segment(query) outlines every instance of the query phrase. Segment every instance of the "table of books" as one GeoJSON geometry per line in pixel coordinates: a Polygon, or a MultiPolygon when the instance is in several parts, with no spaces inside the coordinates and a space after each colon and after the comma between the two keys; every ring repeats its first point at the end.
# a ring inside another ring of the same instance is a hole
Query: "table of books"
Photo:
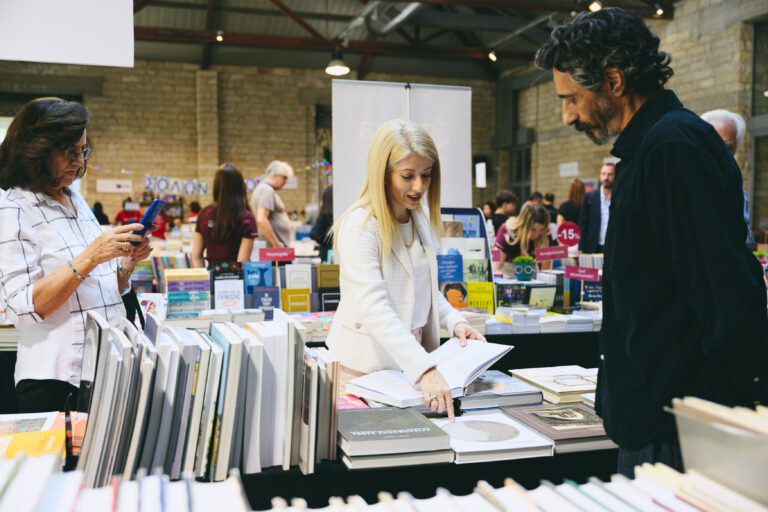
{"type": "Polygon", "coordinates": [[[386,491],[395,495],[401,491],[407,491],[417,498],[433,497],[436,488],[444,487],[456,495],[470,494],[479,480],[485,480],[495,487],[501,487],[505,478],[510,477],[528,489],[536,488],[542,479],[560,482],[566,477],[583,484],[591,475],[606,480],[616,471],[617,449],[558,454],[554,456],[464,464],[438,464],[349,471],[341,462],[324,462],[315,466],[315,474],[304,476],[296,466],[285,472],[279,467],[267,468],[261,473],[242,476],[243,483],[250,506],[255,510],[269,509],[271,497],[279,496],[289,500],[297,496],[305,499],[310,507],[327,506],[329,497],[359,495],[369,503],[376,503],[378,491],[386,491]]]}

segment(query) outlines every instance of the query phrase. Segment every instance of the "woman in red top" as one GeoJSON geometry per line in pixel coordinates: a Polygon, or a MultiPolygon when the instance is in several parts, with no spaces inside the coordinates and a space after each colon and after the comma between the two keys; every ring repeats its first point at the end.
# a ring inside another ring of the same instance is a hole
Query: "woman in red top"
{"type": "Polygon", "coordinates": [[[253,240],[257,235],[256,221],[248,206],[244,179],[240,171],[233,164],[221,164],[214,177],[213,194],[214,203],[203,209],[197,217],[191,255],[192,267],[199,268],[205,266],[204,251],[209,265],[218,262],[249,261],[253,246],[253,240]]]}
{"type": "Polygon", "coordinates": [[[122,206],[122,210],[116,215],[115,221],[115,225],[118,226],[130,224],[137,223],[141,221],[142,215],[138,209],[134,210],[126,210],[126,204],[132,202],[132,200],[130,197],[126,197],[123,202],[122,206]]]}

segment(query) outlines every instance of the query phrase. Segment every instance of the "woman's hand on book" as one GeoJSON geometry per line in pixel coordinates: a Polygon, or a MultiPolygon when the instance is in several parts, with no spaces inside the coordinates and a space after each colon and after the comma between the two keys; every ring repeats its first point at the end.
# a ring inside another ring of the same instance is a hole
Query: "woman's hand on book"
{"type": "Polygon", "coordinates": [[[453,401],[450,388],[441,373],[435,368],[431,368],[424,373],[420,380],[425,406],[430,408],[431,410],[440,414],[447,411],[450,423],[454,422],[454,416],[453,401]]]}
{"type": "Polygon", "coordinates": [[[460,346],[464,347],[467,344],[466,339],[474,339],[483,341],[487,341],[486,338],[475,329],[471,327],[468,323],[464,322],[460,322],[454,325],[454,336],[460,341],[460,346]]]}

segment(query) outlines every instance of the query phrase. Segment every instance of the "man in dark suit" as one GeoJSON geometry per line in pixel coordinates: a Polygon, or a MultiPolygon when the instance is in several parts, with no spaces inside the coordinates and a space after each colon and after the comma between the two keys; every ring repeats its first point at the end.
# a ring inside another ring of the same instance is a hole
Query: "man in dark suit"
{"type": "Polygon", "coordinates": [[[585,194],[580,212],[579,225],[581,236],[579,244],[579,250],[584,253],[593,254],[603,252],[608,221],[611,195],[615,178],[615,163],[603,163],[600,174],[600,187],[585,194]]]}

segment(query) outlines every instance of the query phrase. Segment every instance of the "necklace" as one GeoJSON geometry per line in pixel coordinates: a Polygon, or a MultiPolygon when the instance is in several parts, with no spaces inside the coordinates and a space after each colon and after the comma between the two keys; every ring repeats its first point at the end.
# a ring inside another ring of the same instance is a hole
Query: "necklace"
{"type": "Polygon", "coordinates": [[[412,216],[409,220],[409,223],[411,227],[412,233],[412,235],[410,243],[405,243],[405,246],[408,248],[412,247],[414,243],[415,239],[415,227],[413,224],[412,216]]]}

